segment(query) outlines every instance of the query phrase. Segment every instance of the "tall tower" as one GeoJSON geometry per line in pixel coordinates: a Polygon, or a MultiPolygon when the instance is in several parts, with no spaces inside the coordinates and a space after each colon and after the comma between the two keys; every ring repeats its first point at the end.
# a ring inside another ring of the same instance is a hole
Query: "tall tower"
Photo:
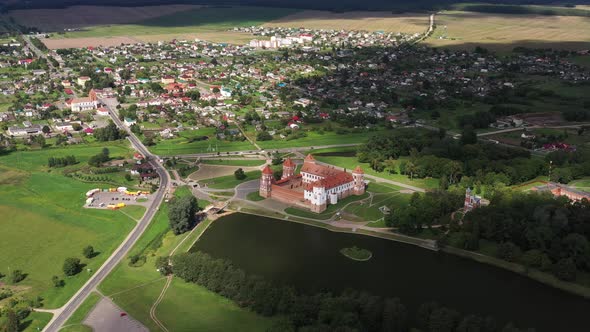
{"type": "Polygon", "coordinates": [[[365,192],[364,171],[359,167],[361,166],[357,166],[352,173],[354,181],[354,183],[353,190],[355,195],[361,195],[365,193],[365,192]]]}
{"type": "Polygon", "coordinates": [[[283,170],[282,179],[285,179],[293,177],[294,175],[296,165],[295,164],[290,158],[288,158],[284,161],[283,166],[283,170]]]}
{"type": "Polygon", "coordinates": [[[273,173],[271,169],[267,164],[263,171],[262,170],[262,175],[260,181],[260,183],[259,196],[267,198],[271,196],[271,187],[272,183],[273,173]]]}
{"type": "Polygon", "coordinates": [[[305,157],[304,162],[305,163],[311,163],[315,164],[316,162],[315,157],[314,159],[313,155],[309,154],[305,157]]]}

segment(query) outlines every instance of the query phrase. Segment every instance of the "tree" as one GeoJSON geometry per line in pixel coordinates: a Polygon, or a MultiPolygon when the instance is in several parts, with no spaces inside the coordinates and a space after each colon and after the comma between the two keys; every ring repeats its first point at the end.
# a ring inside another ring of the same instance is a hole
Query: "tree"
{"type": "Polygon", "coordinates": [[[82,266],[79,258],[66,258],[63,265],[63,271],[66,276],[73,276],[81,272],[82,266]]]}
{"type": "Polygon", "coordinates": [[[463,130],[461,136],[461,142],[464,144],[473,144],[477,143],[477,134],[474,129],[472,125],[468,125],[463,128],[463,130]]]}
{"type": "Polygon", "coordinates": [[[247,177],[245,173],[242,168],[238,168],[234,173],[235,178],[238,180],[243,180],[247,177]]]}
{"type": "Polygon", "coordinates": [[[14,310],[10,309],[8,309],[5,314],[6,314],[6,322],[4,327],[4,331],[7,332],[18,332],[20,323],[17,315],[14,310]]]}
{"type": "Polygon", "coordinates": [[[189,230],[194,226],[195,222],[195,215],[198,209],[197,199],[193,196],[187,196],[175,199],[170,202],[168,215],[171,228],[175,235],[181,234],[189,230]]]}
{"type": "Polygon", "coordinates": [[[387,332],[402,332],[408,330],[407,322],[408,316],[406,307],[402,304],[399,298],[392,299],[386,299],[383,311],[382,331],[387,332]]]}
{"type": "Polygon", "coordinates": [[[50,133],[51,130],[50,129],[47,125],[44,125],[42,129],[42,131],[45,135],[46,134],[50,133]]]}
{"type": "Polygon", "coordinates": [[[12,271],[9,277],[9,283],[14,284],[16,284],[26,278],[26,274],[25,274],[20,270],[17,269],[12,271]]]}
{"type": "Polygon", "coordinates": [[[73,122],[72,127],[74,131],[79,131],[83,129],[83,127],[78,123],[74,123],[73,122]]]}
{"type": "Polygon", "coordinates": [[[576,266],[573,259],[568,258],[561,259],[555,264],[553,274],[558,278],[565,281],[574,281],[576,278],[576,266]]]}
{"type": "Polygon", "coordinates": [[[65,284],[64,280],[60,279],[58,276],[55,275],[51,277],[53,278],[51,279],[54,286],[54,287],[59,288],[63,287],[65,284]]]}
{"type": "Polygon", "coordinates": [[[172,273],[172,268],[169,263],[170,258],[167,256],[160,256],[156,258],[155,265],[158,271],[163,275],[168,275],[172,273]]]}
{"type": "Polygon", "coordinates": [[[96,253],[95,252],[93,247],[89,245],[83,249],[83,253],[84,257],[89,259],[95,256],[96,253]]]}

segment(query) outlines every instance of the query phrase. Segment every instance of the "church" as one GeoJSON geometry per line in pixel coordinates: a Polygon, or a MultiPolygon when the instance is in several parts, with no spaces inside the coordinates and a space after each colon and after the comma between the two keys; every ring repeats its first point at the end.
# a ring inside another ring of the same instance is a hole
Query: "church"
{"type": "Polygon", "coordinates": [[[352,195],[361,195],[365,193],[366,185],[363,170],[359,167],[355,168],[353,172],[349,173],[345,170],[337,169],[333,166],[318,164],[312,155],[308,155],[305,159],[299,174],[295,174],[296,165],[289,157],[284,161],[282,179],[274,181],[272,169],[267,165],[264,169],[261,176],[259,195],[266,198],[271,198],[300,207],[306,208],[317,213],[325,211],[328,205],[335,204],[340,200],[352,195]]]}

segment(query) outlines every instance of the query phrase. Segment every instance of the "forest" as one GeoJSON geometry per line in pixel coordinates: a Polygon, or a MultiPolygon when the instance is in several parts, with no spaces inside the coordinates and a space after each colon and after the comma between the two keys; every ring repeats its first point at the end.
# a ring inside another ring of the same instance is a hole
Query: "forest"
{"type": "Polygon", "coordinates": [[[590,272],[590,214],[590,203],[586,200],[579,202],[571,202],[564,196],[555,198],[550,194],[524,193],[507,191],[493,197],[490,205],[475,209],[464,216],[462,223],[452,226],[451,230],[455,235],[450,237],[451,245],[470,250],[478,250],[482,239],[497,244],[497,256],[507,261],[520,263],[526,266],[552,273],[561,280],[575,281],[579,272],[590,272]]]}

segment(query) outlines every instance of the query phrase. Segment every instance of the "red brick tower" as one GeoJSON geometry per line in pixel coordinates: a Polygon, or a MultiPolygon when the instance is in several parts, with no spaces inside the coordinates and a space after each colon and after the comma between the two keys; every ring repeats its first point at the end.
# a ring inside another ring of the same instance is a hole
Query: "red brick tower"
{"type": "Polygon", "coordinates": [[[361,195],[365,193],[365,192],[364,171],[359,167],[361,166],[357,166],[352,173],[354,181],[353,191],[355,195],[361,195]]]}
{"type": "Polygon", "coordinates": [[[290,158],[288,158],[284,161],[283,166],[283,170],[282,179],[285,179],[293,177],[294,175],[296,165],[295,164],[290,158]]]}
{"type": "Polygon", "coordinates": [[[267,164],[263,171],[262,170],[262,175],[260,181],[260,183],[259,196],[267,198],[271,196],[271,189],[272,183],[273,173],[271,169],[267,164]]]}

